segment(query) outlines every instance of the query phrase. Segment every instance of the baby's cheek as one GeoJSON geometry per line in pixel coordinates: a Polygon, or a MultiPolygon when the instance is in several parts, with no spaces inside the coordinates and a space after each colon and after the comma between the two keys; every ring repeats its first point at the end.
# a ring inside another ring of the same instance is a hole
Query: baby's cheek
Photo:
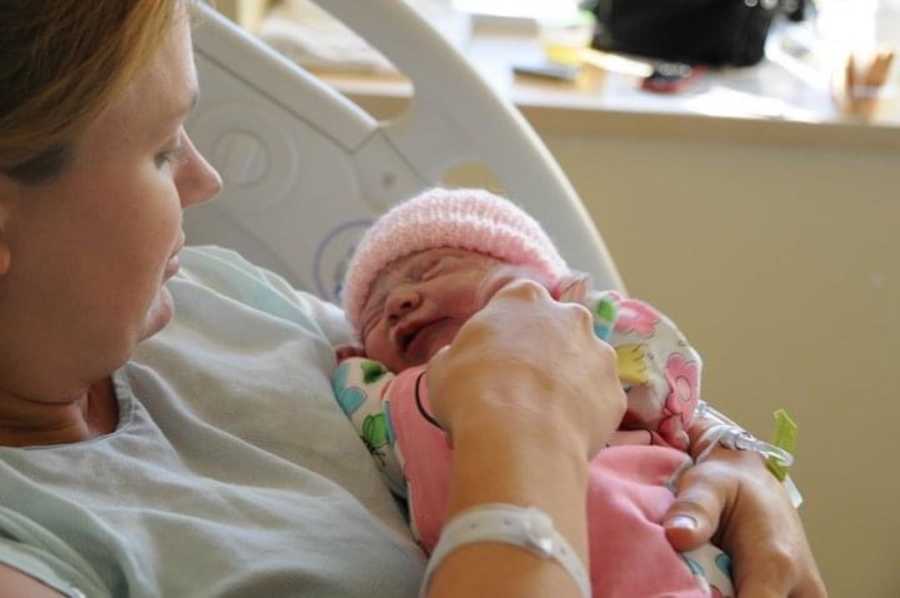
{"type": "Polygon", "coordinates": [[[383,348],[383,344],[375,333],[368,333],[363,342],[363,347],[367,357],[378,360],[383,360],[379,355],[384,353],[383,348]]]}
{"type": "Polygon", "coordinates": [[[370,334],[364,347],[367,358],[380,362],[386,366],[391,372],[399,372],[406,369],[407,365],[402,357],[396,353],[393,344],[389,342],[386,338],[380,336],[376,337],[370,334]]]}

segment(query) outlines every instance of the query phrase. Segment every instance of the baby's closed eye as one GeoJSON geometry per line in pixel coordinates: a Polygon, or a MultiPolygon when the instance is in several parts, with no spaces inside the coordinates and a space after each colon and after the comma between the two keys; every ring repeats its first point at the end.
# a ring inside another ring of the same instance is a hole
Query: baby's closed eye
{"type": "Polygon", "coordinates": [[[419,277],[420,280],[425,281],[431,280],[440,275],[452,270],[454,265],[455,265],[460,261],[458,257],[451,255],[444,255],[430,262],[421,273],[419,277]]]}

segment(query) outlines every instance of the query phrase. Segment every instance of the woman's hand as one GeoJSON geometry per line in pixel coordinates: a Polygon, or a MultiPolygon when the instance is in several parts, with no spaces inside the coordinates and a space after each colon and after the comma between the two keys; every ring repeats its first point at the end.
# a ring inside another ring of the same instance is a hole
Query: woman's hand
{"type": "MultiPolygon", "coordinates": [[[[594,336],[591,314],[582,306],[556,302],[540,284],[520,280],[490,289],[493,299],[459,330],[451,347],[438,353],[429,362],[427,380],[431,407],[436,418],[448,432],[454,445],[449,517],[483,503],[504,503],[536,507],[547,513],[583,562],[587,563],[587,526],[585,504],[588,480],[588,460],[605,444],[625,414],[626,399],[616,375],[615,351],[594,336]]],[[[466,546],[449,554],[433,576],[429,596],[436,598],[483,595],[531,598],[579,596],[578,587],[558,562],[501,543],[487,542],[466,546]]]]}
{"type": "Polygon", "coordinates": [[[594,335],[590,312],[581,305],[555,302],[543,286],[527,280],[516,280],[494,293],[490,302],[461,328],[451,347],[433,357],[428,366],[429,397],[435,415],[452,437],[460,427],[492,429],[494,433],[535,434],[547,441],[575,441],[580,448],[580,458],[589,459],[603,446],[618,426],[626,408],[626,399],[616,375],[616,359],[613,349],[594,335]]]}
{"type": "MultiPolygon", "coordinates": [[[[705,461],[687,471],[679,483],[675,502],[664,518],[668,539],[678,551],[690,550],[710,540],[727,552],[732,558],[735,587],[739,598],[818,598],[828,596],[804,532],[801,521],[781,484],[766,468],[761,457],[753,452],[732,450],[717,446],[705,461]]],[[[702,424],[699,430],[691,429],[691,436],[702,432],[702,424]]]]}

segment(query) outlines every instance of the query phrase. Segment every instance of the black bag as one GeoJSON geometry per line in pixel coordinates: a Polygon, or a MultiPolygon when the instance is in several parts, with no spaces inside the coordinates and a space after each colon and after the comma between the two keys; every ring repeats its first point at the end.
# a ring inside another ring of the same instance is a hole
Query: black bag
{"type": "MultiPolygon", "coordinates": [[[[758,63],[763,58],[765,42],[771,23],[776,13],[784,9],[785,0],[597,0],[592,10],[597,18],[597,29],[593,43],[594,47],[604,50],[638,55],[670,62],[682,62],[694,65],[724,66],[746,66],[758,63]]],[[[796,6],[797,0],[790,2],[796,6]]]]}

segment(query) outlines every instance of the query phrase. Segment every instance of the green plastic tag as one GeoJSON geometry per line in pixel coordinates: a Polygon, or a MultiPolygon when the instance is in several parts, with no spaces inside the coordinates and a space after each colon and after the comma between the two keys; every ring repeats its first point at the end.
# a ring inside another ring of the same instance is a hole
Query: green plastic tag
{"type": "MultiPolygon", "coordinates": [[[[780,409],[774,412],[775,424],[775,429],[773,445],[783,449],[794,455],[798,432],[798,427],[788,414],[784,409],[780,409]]],[[[784,481],[788,472],[788,467],[784,466],[775,458],[770,456],[767,460],[767,467],[779,481],[784,481]]]]}

